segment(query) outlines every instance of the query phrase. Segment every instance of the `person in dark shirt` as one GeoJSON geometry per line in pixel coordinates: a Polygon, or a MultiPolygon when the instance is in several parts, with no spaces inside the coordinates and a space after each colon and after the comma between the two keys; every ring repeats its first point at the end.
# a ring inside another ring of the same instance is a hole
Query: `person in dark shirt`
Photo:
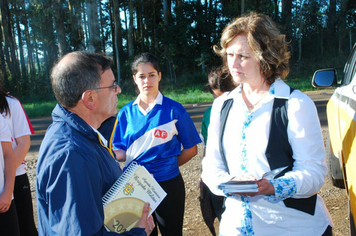
{"type": "MultiPolygon", "coordinates": [[[[108,141],[98,130],[104,121],[117,113],[117,96],[122,90],[117,84],[110,66],[110,61],[102,55],[84,52],[73,52],[66,55],[57,62],[51,72],[52,87],[58,103],[52,113],[53,122],[48,129],[40,148],[38,160],[36,182],[37,190],[38,230],[40,235],[117,235],[113,232],[107,232],[104,226],[104,211],[101,199],[123,172],[116,161],[108,141]]],[[[122,234],[125,235],[149,235],[154,227],[153,218],[148,216],[149,205],[147,202],[141,218],[133,229],[122,234]]]]}

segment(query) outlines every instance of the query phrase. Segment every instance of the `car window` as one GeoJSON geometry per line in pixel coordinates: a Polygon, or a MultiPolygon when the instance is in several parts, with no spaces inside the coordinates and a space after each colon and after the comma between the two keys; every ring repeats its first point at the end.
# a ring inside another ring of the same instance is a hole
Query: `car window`
{"type": "Polygon", "coordinates": [[[353,51],[350,58],[349,59],[348,63],[345,66],[344,72],[343,85],[348,85],[352,80],[353,79],[356,72],[356,48],[354,47],[353,51]]]}

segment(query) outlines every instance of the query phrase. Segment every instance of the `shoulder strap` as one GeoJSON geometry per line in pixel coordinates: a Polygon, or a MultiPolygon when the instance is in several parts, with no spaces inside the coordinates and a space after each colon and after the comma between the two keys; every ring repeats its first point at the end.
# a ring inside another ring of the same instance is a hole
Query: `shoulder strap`
{"type": "MultiPolygon", "coordinates": [[[[275,98],[274,101],[271,116],[270,134],[269,135],[268,143],[265,154],[271,169],[275,169],[279,167],[286,166],[290,166],[281,173],[277,177],[282,176],[286,172],[291,170],[293,166],[294,159],[292,158],[293,152],[288,140],[287,126],[289,121],[287,112],[288,104],[288,98],[275,98]],[[282,154],[285,158],[281,158],[282,154]]],[[[290,93],[292,93],[294,89],[290,87],[290,93]]]]}
{"type": "Polygon", "coordinates": [[[227,118],[231,107],[233,103],[233,99],[231,98],[232,99],[225,100],[221,109],[220,118],[220,125],[219,144],[219,148],[221,156],[225,166],[228,173],[230,173],[229,170],[226,159],[225,154],[223,148],[222,141],[226,123],[227,118]]]}

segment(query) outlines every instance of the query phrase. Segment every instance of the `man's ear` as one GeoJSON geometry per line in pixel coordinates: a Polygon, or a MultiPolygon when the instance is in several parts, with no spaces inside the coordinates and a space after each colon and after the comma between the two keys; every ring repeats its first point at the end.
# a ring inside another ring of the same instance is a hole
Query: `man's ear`
{"type": "Polygon", "coordinates": [[[82,97],[82,101],[85,107],[86,107],[91,110],[95,109],[94,96],[93,98],[94,93],[93,95],[93,90],[85,90],[87,91],[83,92],[82,97]]]}

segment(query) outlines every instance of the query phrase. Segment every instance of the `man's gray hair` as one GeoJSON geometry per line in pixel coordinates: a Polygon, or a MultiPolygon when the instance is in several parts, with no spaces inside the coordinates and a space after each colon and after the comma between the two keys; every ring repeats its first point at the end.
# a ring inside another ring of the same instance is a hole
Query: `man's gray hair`
{"type": "Polygon", "coordinates": [[[100,54],[92,53],[81,51],[75,51],[67,54],[56,62],[51,71],[51,75],[52,89],[59,104],[66,108],[72,108],[76,106],[82,95],[87,90],[99,87],[102,73],[110,68],[111,62],[108,58],[100,54]]]}

